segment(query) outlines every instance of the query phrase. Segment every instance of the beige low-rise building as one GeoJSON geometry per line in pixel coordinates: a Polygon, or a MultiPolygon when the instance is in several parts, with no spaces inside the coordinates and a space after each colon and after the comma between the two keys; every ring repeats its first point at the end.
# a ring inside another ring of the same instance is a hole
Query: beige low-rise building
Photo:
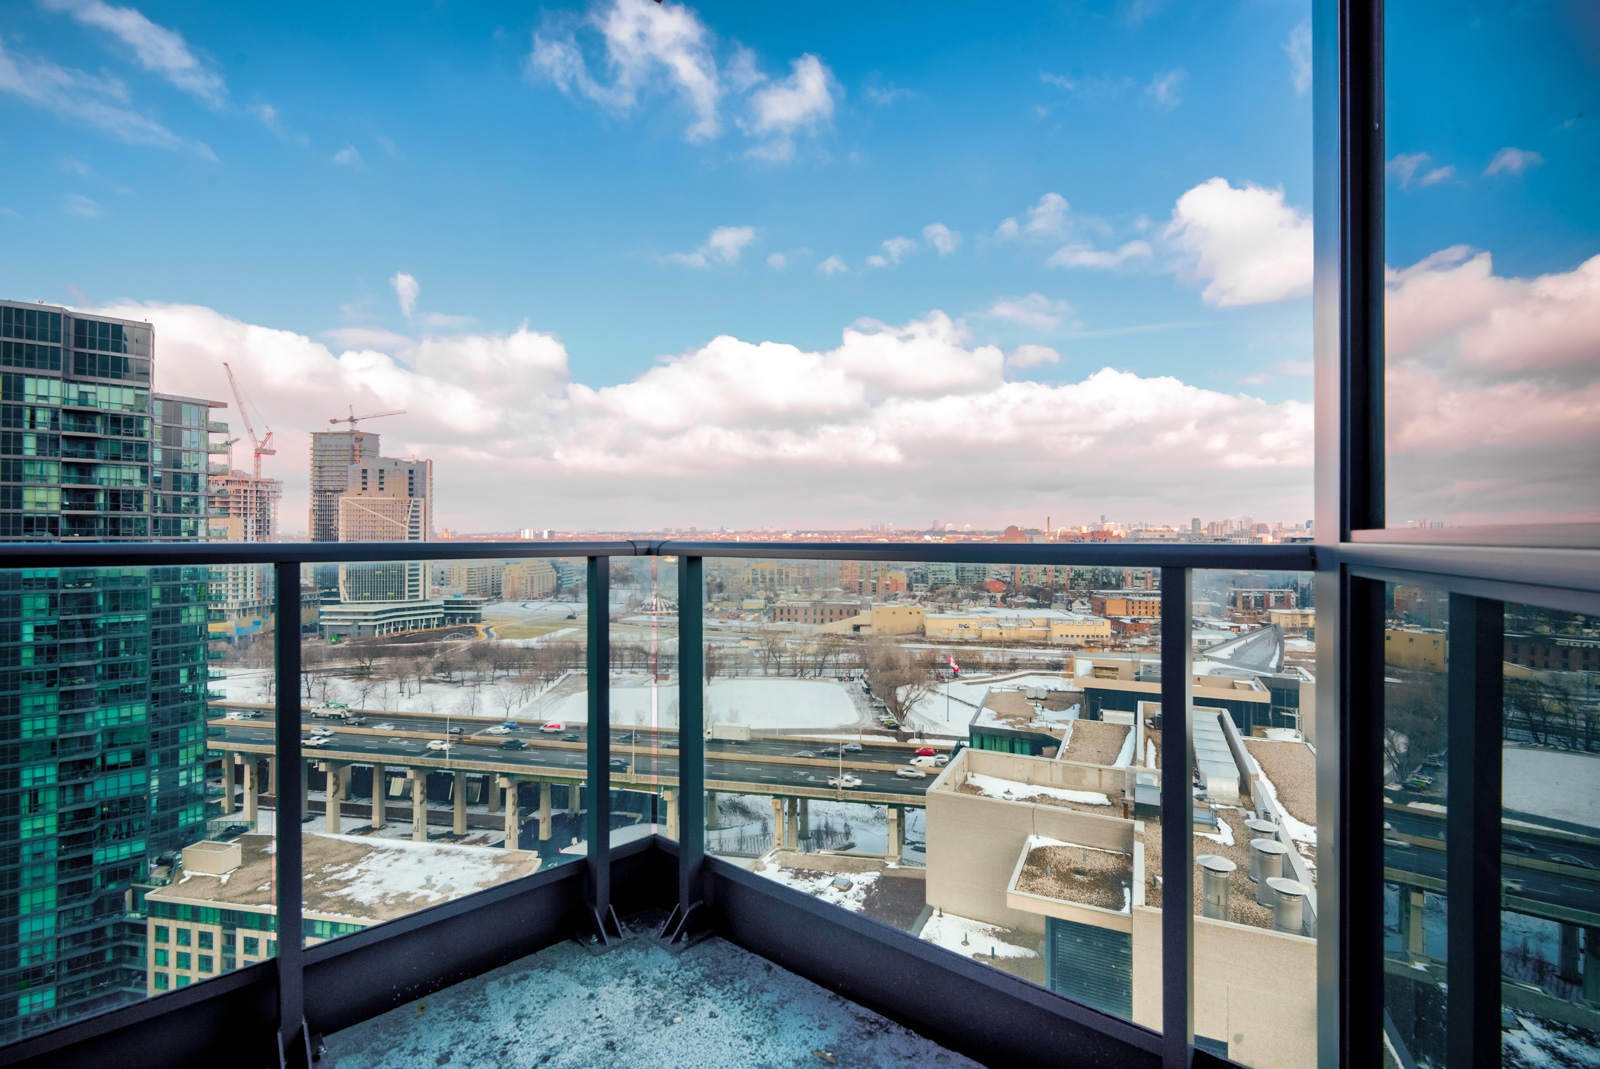
{"type": "Polygon", "coordinates": [[[559,584],[558,572],[550,562],[539,560],[526,560],[506,565],[500,577],[500,596],[506,600],[524,600],[546,596],[554,592],[559,584]]]}
{"type": "MultiPolygon", "coordinates": [[[[927,792],[926,901],[937,912],[992,926],[1016,946],[1035,946],[1047,964],[1046,984],[1057,991],[1156,1030],[1161,1027],[1161,906],[1159,885],[1161,829],[1157,813],[1134,806],[1135,786],[1160,779],[1156,770],[1102,766],[968,749],[949,764],[927,792]]],[[[1316,1064],[1316,940],[1272,929],[1272,912],[1255,904],[1247,861],[1229,877],[1231,911],[1227,920],[1199,916],[1200,874],[1197,870],[1193,927],[1194,1025],[1197,1037],[1225,1046],[1229,1057],[1260,1069],[1309,1069],[1316,1064]]],[[[1239,842],[1227,847],[1196,835],[1194,853],[1240,852],[1239,842]]],[[[1243,837],[1243,812],[1230,810],[1226,816],[1243,837]]]]}
{"type": "Polygon", "coordinates": [[[924,631],[928,638],[944,641],[985,642],[1026,641],[1060,643],[1102,642],[1111,639],[1111,623],[1104,618],[1087,614],[1048,609],[1023,609],[988,608],[925,614],[924,631]]]}

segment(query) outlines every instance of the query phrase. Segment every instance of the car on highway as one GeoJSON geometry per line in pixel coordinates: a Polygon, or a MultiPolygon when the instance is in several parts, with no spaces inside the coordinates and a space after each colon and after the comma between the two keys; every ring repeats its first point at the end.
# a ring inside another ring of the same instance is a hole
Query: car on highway
{"type": "Polygon", "coordinates": [[[303,746],[314,747],[318,747],[326,745],[332,741],[331,736],[325,735],[315,735],[303,740],[303,746]]]}
{"type": "Polygon", "coordinates": [[[942,767],[948,764],[949,758],[945,755],[940,754],[931,756],[918,756],[911,759],[910,764],[914,766],[927,767],[942,767]]]}
{"type": "Polygon", "coordinates": [[[609,767],[613,770],[626,770],[628,767],[628,762],[621,758],[612,758],[609,762],[609,767]]]}
{"type": "Polygon", "coordinates": [[[818,751],[818,756],[824,758],[837,758],[843,755],[840,749],[834,748],[829,748],[818,751]]]}
{"type": "Polygon", "coordinates": [[[814,759],[818,756],[816,752],[809,750],[802,750],[793,753],[789,756],[796,758],[814,759]]]}
{"type": "Polygon", "coordinates": [[[624,742],[642,741],[642,737],[638,734],[634,733],[626,733],[616,737],[617,741],[624,742]]]}
{"type": "Polygon", "coordinates": [[[863,781],[856,777],[846,774],[846,775],[827,778],[827,785],[841,789],[852,789],[861,786],[863,781]]]}
{"type": "Polygon", "coordinates": [[[1532,855],[1537,852],[1533,845],[1523,840],[1509,836],[1502,836],[1501,841],[1502,851],[1528,855],[1532,855]]]}
{"type": "Polygon", "coordinates": [[[327,737],[333,734],[332,730],[321,726],[317,726],[310,729],[310,734],[316,736],[327,737]]]}
{"type": "Polygon", "coordinates": [[[568,733],[570,734],[563,735],[561,741],[570,742],[577,742],[582,740],[578,734],[568,733]]]}
{"type": "Polygon", "coordinates": [[[458,726],[452,726],[447,729],[447,734],[452,736],[464,734],[464,729],[458,726]]]}
{"type": "Polygon", "coordinates": [[[505,735],[509,734],[514,730],[516,725],[508,723],[503,723],[485,729],[485,734],[494,735],[505,735]]]}
{"type": "Polygon", "coordinates": [[[515,739],[506,739],[499,744],[499,748],[509,750],[522,750],[528,748],[528,744],[525,740],[515,739]]]}
{"type": "Polygon", "coordinates": [[[937,752],[934,748],[925,746],[916,749],[915,753],[919,756],[934,756],[937,752]]]}
{"type": "Polygon", "coordinates": [[[918,768],[906,766],[896,770],[895,776],[906,779],[917,779],[926,778],[927,773],[918,768]]]}
{"type": "Polygon", "coordinates": [[[230,712],[226,715],[226,719],[235,720],[249,720],[258,719],[262,716],[260,712],[253,710],[235,710],[230,712]]]}
{"type": "Polygon", "coordinates": [[[452,743],[441,740],[432,740],[427,743],[427,749],[437,751],[449,751],[452,747],[452,743]]]}
{"type": "Polygon", "coordinates": [[[1582,858],[1568,854],[1551,854],[1549,860],[1555,863],[1592,870],[1600,867],[1582,858]]]}
{"type": "Polygon", "coordinates": [[[392,723],[385,722],[374,725],[374,730],[391,731],[396,730],[395,725],[392,723]]]}
{"type": "Polygon", "coordinates": [[[538,729],[545,734],[553,734],[560,733],[566,730],[564,724],[559,722],[551,721],[544,724],[538,729]]]}
{"type": "Polygon", "coordinates": [[[858,753],[862,751],[862,744],[855,742],[849,742],[844,744],[841,748],[844,752],[851,753],[858,753]]]}

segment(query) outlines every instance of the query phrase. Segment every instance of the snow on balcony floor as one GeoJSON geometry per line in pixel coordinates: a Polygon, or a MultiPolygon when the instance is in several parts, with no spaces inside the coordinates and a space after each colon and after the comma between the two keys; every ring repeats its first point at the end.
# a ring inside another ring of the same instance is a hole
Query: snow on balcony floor
{"type": "Polygon", "coordinates": [[[723,940],[714,938],[675,956],[641,938],[598,958],[572,943],[561,944],[406,1005],[329,1037],[323,1065],[338,1069],[436,1069],[440,1067],[541,1067],[545,1069],[613,1069],[624,1066],[693,1066],[699,1069],[746,1069],[753,1066],[824,1066],[833,1064],[813,1052],[827,1052],[839,1065],[865,1069],[908,1066],[977,1067],[975,1063],[723,940]]]}

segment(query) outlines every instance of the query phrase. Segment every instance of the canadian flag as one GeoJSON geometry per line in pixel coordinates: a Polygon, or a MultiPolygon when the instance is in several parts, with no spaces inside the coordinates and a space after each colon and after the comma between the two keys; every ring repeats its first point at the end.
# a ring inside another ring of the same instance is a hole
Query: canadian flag
{"type": "Polygon", "coordinates": [[[959,675],[960,670],[953,658],[953,655],[947,655],[947,662],[954,675],[959,675]]]}

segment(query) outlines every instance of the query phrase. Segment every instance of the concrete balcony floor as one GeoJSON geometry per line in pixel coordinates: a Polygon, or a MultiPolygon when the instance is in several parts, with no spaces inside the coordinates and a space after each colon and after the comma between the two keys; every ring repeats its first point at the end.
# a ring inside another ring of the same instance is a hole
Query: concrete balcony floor
{"type": "Polygon", "coordinates": [[[722,939],[712,938],[676,956],[641,937],[599,957],[572,943],[555,946],[386,1013],[329,1037],[322,1065],[342,1069],[426,1069],[474,1067],[564,1069],[694,1066],[698,1069],[750,1069],[839,1066],[863,1069],[882,1067],[976,1067],[971,1061],[722,939]]]}

